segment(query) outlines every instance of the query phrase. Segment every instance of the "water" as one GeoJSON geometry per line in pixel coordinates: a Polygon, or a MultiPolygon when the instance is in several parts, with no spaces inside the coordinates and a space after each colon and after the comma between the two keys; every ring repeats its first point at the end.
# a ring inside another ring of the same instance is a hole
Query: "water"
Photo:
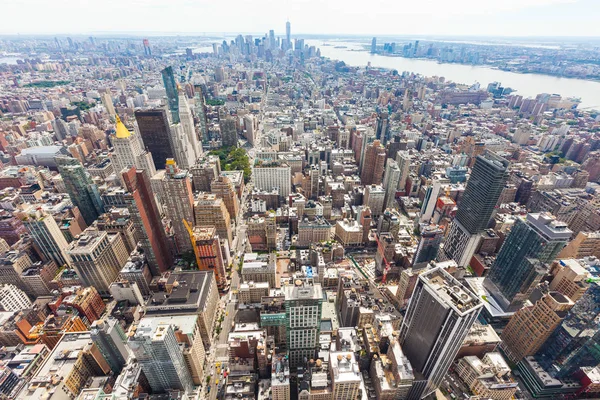
{"type": "Polygon", "coordinates": [[[3,64],[16,65],[18,60],[23,58],[15,57],[0,57],[0,64],[3,64]]]}
{"type": "Polygon", "coordinates": [[[484,89],[490,82],[501,82],[504,87],[509,87],[517,91],[516,93],[525,97],[534,97],[538,94],[543,93],[559,94],[563,97],[573,97],[582,98],[578,109],[593,109],[600,110],[600,82],[535,74],[522,74],[497,70],[489,67],[454,64],[441,64],[436,61],[395,57],[389,57],[371,54],[366,51],[357,51],[365,49],[360,44],[349,42],[307,40],[306,43],[320,48],[322,56],[343,61],[347,64],[353,66],[366,66],[369,61],[372,66],[395,69],[399,72],[407,71],[416,73],[426,76],[443,76],[448,80],[469,85],[479,82],[484,89]],[[334,46],[345,46],[348,48],[334,48],[334,46]]]}

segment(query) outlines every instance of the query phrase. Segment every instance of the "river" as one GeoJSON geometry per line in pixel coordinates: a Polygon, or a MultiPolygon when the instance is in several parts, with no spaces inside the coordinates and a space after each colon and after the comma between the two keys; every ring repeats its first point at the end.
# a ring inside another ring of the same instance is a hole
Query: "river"
{"type": "Polygon", "coordinates": [[[468,84],[479,82],[484,90],[490,82],[501,82],[504,87],[510,87],[523,97],[534,97],[538,94],[543,93],[559,94],[564,97],[576,97],[582,99],[578,109],[592,108],[600,111],[600,82],[535,74],[522,74],[494,69],[489,67],[454,64],[442,64],[432,60],[414,59],[382,56],[363,51],[364,47],[358,43],[333,41],[306,40],[305,44],[319,46],[322,56],[343,61],[350,66],[365,66],[370,62],[372,66],[395,69],[399,72],[407,71],[427,76],[442,76],[449,80],[459,83],[468,84]],[[335,46],[346,46],[346,48],[335,48],[335,46]]]}

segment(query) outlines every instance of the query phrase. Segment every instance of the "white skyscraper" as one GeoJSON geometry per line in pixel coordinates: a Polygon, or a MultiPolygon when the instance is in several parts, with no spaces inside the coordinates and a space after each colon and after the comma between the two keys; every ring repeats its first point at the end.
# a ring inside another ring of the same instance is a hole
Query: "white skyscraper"
{"type": "Polygon", "coordinates": [[[174,150],[174,157],[178,165],[183,169],[189,169],[195,164],[196,156],[192,145],[182,123],[178,123],[176,124],[171,124],[170,127],[171,134],[174,150]]]}
{"type": "Polygon", "coordinates": [[[183,130],[187,137],[193,151],[194,155],[194,163],[201,157],[202,153],[202,149],[197,136],[194,123],[193,117],[187,99],[187,97],[183,91],[179,91],[179,111],[180,119],[183,130]]]}
{"type": "Polygon", "coordinates": [[[270,191],[277,187],[280,196],[287,198],[291,191],[291,169],[289,165],[276,163],[270,164],[264,164],[255,166],[253,172],[255,187],[260,190],[270,191]]]}

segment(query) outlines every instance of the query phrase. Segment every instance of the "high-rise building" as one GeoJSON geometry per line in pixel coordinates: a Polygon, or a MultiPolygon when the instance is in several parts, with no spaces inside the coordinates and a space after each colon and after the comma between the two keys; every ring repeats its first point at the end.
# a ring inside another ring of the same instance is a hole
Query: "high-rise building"
{"type": "Polygon", "coordinates": [[[179,111],[181,124],[188,141],[191,146],[190,153],[193,157],[194,162],[190,166],[195,164],[195,163],[202,155],[202,148],[199,141],[190,107],[188,103],[186,94],[183,90],[179,90],[179,111]]]}
{"type": "Polygon", "coordinates": [[[110,116],[116,116],[116,112],[114,106],[111,94],[110,92],[104,92],[101,96],[101,101],[107,112],[110,116]]]}
{"type": "Polygon", "coordinates": [[[287,344],[290,366],[293,368],[304,365],[304,359],[314,359],[319,343],[319,337],[323,298],[322,289],[320,284],[308,281],[296,280],[293,285],[289,285],[285,286],[281,289],[285,298],[287,344]]]}
{"type": "Polygon", "coordinates": [[[361,183],[364,185],[378,184],[382,183],[386,153],[384,146],[381,144],[380,140],[375,140],[366,146],[364,158],[361,167],[361,183]]]}
{"type": "Polygon", "coordinates": [[[508,161],[490,152],[477,156],[477,157],[455,218],[444,245],[445,258],[452,259],[460,266],[466,266],[470,262],[479,242],[480,234],[487,226],[501,193],[508,178],[508,161]]]}
{"type": "Polygon", "coordinates": [[[410,393],[410,398],[420,399],[433,392],[439,386],[452,363],[472,325],[476,320],[483,305],[481,301],[441,267],[437,267],[421,274],[419,277],[402,323],[399,336],[401,345],[414,370],[423,376],[421,380],[416,379],[410,393]]]}
{"type": "Polygon", "coordinates": [[[66,265],[70,263],[69,259],[65,251],[69,245],[53,217],[47,214],[43,210],[32,208],[23,213],[22,218],[25,226],[27,230],[44,255],[50,259],[54,260],[59,267],[66,265]]]}
{"type": "Polygon", "coordinates": [[[164,169],[165,165],[166,159],[170,158],[174,158],[174,152],[169,121],[165,109],[151,109],[149,110],[139,110],[135,111],[135,116],[138,128],[143,142],[147,151],[152,154],[153,161],[156,169],[164,169]]]}
{"type": "Polygon", "coordinates": [[[69,196],[74,205],[77,206],[86,224],[90,225],[104,212],[104,208],[97,186],[92,180],[89,174],[77,159],[63,156],[58,156],[55,160],[69,196]]]}
{"type": "Polygon", "coordinates": [[[387,161],[383,181],[383,185],[385,192],[384,209],[391,208],[397,208],[396,197],[396,193],[398,189],[398,185],[400,180],[401,172],[397,162],[390,158],[387,161]]]}
{"type": "Polygon", "coordinates": [[[219,123],[220,127],[222,146],[225,147],[237,147],[238,143],[238,139],[236,123],[234,118],[230,116],[225,116],[221,118],[219,123]]]}
{"type": "Polygon", "coordinates": [[[229,246],[231,246],[233,238],[232,235],[230,216],[223,199],[218,198],[215,194],[201,193],[195,198],[194,205],[194,225],[196,226],[205,227],[214,226],[220,239],[227,240],[229,246]]]}
{"type": "Polygon", "coordinates": [[[184,220],[191,224],[194,220],[194,202],[190,177],[187,170],[180,170],[174,159],[167,159],[166,164],[166,170],[160,171],[152,178],[154,181],[159,180],[162,187],[161,199],[164,205],[163,209],[166,215],[171,221],[175,241],[178,253],[181,254],[192,249],[188,232],[183,221],[184,220]]]}
{"type": "Polygon", "coordinates": [[[236,192],[234,185],[228,177],[224,176],[218,176],[211,183],[211,188],[210,186],[211,193],[215,194],[219,198],[223,199],[223,200],[231,218],[233,218],[234,223],[240,214],[240,210],[239,199],[236,192]]]}
{"type": "Polygon", "coordinates": [[[173,257],[170,251],[166,235],[150,184],[150,180],[145,171],[138,171],[133,167],[122,174],[125,185],[128,192],[125,196],[125,200],[133,222],[136,229],[135,231],[136,241],[140,243],[145,255],[153,275],[159,275],[172,267],[173,257]]]}
{"type": "Polygon", "coordinates": [[[579,232],[575,238],[569,242],[559,255],[560,258],[575,258],[580,259],[586,257],[594,256],[600,259],[600,231],[598,232],[579,232]]]}
{"type": "Polygon", "coordinates": [[[4,311],[17,311],[26,309],[31,307],[32,304],[25,292],[24,292],[14,285],[10,284],[4,284],[0,286],[0,308],[4,311]]]}
{"type": "Polygon", "coordinates": [[[176,82],[172,66],[168,66],[161,71],[163,82],[167,96],[168,104],[169,109],[171,113],[171,122],[174,124],[180,124],[179,106],[178,85],[176,82]]]}
{"type": "Polygon", "coordinates": [[[286,50],[291,47],[291,25],[290,21],[287,21],[286,24],[286,42],[287,46],[286,50]]]}
{"type": "Polygon", "coordinates": [[[34,294],[23,278],[25,271],[31,267],[32,267],[33,263],[28,253],[23,251],[13,250],[14,251],[9,251],[0,256],[0,284],[10,284],[14,285],[28,294],[32,295],[34,294]]]}
{"type": "Polygon", "coordinates": [[[375,37],[373,37],[371,44],[371,54],[375,54],[377,51],[377,38],[375,37]]]}
{"type": "Polygon", "coordinates": [[[194,253],[196,254],[197,266],[199,270],[204,271],[212,270],[215,274],[216,281],[219,286],[224,285],[226,280],[225,264],[222,253],[219,237],[216,233],[216,228],[213,226],[205,226],[199,227],[197,226],[193,228],[192,233],[194,245],[194,253]]]}
{"type": "Polygon", "coordinates": [[[432,225],[427,225],[423,224],[420,229],[421,238],[420,239],[415,253],[413,259],[413,266],[422,265],[436,259],[443,237],[444,231],[440,226],[434,224],[432,225]]]}
{"type": "Polygon", "coordinates": [[[511,318],[507,326],[503,329],[501,337],[502,341],[502,347],[506,355],[514,362],[521,361],[524,357],[534,355],[558,326],[567,312],[572,308],[574,304],[569,298],[558,292],[543,293],[537,289],[532,296],[533,305],[524,307],[518,310],[511,318]]]}
{"type": "Polygon", "coordinates": [[[558,221],[549,213],[533,214],[529,213],[526,217],[518,219],[505,241],[486,280],[486,284],[491,290],[492,295],[497,299],[502,306],[512,309],[520,308],[523,302],[528,299],[535,286],[547,272],[545,268],[539,268],[541,263],[548,263],[554,260],[570,238],[572,234],[565,223],[558,221]]]}
{"type": "Polygon", "coordinates": [[[104,231],[99,231],[93,228],[87,228],[79,237],[68,246],[66,252],[71,260],[71,263],[80,278],[85,285],[95,287],[102,296],[107,296],[110,294],[109,289],[110,284],[117,280],[120,271],[127,261],[128,257],[128,253],[122,238],[119,234],[115,233],[110,234],[104,231]]]}
{"type": "Polygon", "coordinates": [[[377,116],[377,120],[376,139],[380,140],[383,145],[387,144],[390,138],[390,134],[389,115],[387,112],[380,112],[377,116]]]}
{"type": "Polygon", "coordinates": [[[111,140],[114,149],[111,158],[114,168],[115,173],[121,178],[121,173],[124,169],[128,169],[133,166],[140,170],[146,170],[149,176],[153,176],[156,172],[154,162],[151,154],[144,149],[144,144],[140,135],[127,129],[118,116],[116,116],[116,134],[111,140]]]}
{"type": "Polygon", "coordinates": [[[90,327],[90,334],[92,339],[97,346],[106,361],[110,366],[111,370],[117,375],[121,372],[129,357],[129,353],[126,345],[127,337],[118,320],[114,318],[95,320],[90,327]]]}
{"type": "Polygon", "coordinates": [[[4,212],[0,212],[0,237],[10,246],[20,240],[22,234],[26,233],[27,231],[22,221],[14,216],[12,213],[4,212]]]}
{"type": "Polygon", "coordinates": [[[256,165],[253,170],[254,188],[264,191],[270,191],[277,189],[280,196],[287,198],[291,192],[291,167],[284,163],[275,162],[271,163],[264,163],[256,165]]]}
{"type": "Polygon", "coordinates": [[[193,382],[184,357],[178,343],[175,331],[175,326],[167,320],[163,321],[158,318],[143,318],[132,335],[130,334],[128,345],[141,367],[154,393],[164,393],[172,388],[187,392],[191,391],[193,382]]]}

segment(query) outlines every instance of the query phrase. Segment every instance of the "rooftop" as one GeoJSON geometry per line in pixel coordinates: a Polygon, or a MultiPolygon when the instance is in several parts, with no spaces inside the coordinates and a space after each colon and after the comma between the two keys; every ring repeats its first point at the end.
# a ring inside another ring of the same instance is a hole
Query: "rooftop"
{"type": "Polygon", "coordinates": [[[151,297],[146,306],[146,310],[147,314],[173,313],[178,314],[185,314],[196,313],[203,310],[206,305],[206,301],[211,287],[211,283],[215,282],[212,271],[195,271],[193,272],[180,272],[171,274],[161,285],[159,291],[153,292],[151,297]]]}
{"type": "Polygon", "coordinates": [[[450,305],[459,315],[463,315],[472,310],[483,306],[482,301],[474,294],[464,286],[450,274],[440,267],[437,267],[420,275],[420,279],[424,281],[427,286],[445,303],[450,305]]]}

